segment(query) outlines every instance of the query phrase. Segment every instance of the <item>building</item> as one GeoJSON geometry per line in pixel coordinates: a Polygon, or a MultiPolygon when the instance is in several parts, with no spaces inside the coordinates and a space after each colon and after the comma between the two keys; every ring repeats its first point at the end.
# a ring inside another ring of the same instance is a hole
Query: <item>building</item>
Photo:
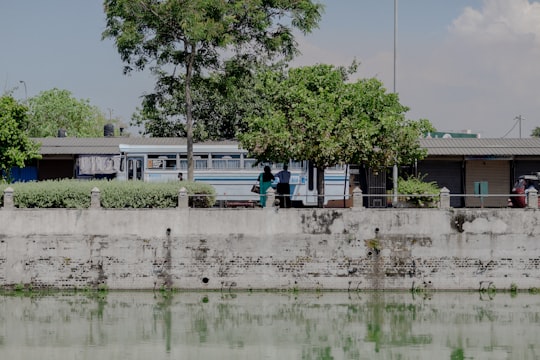
{"type": "Polygon", "coordinates": [[[421,146],[427,149],[428,155],[425,159],[418,162],[415,170],[420,174],[426,174],[426,181],[436,181],[439,186],[448,188],[452,194],[465,194],[469,196],[451,198],[451,206],[456,207],[476,207],[482,205],[488,207],[505,207],[508,199],[504,195],[509,194],[512,186],[518,175],[540,172],[540,138],[519,139],[473,138],[454,138],[442,139],[433,138],[420,140],[421,146]],[[478,185],[490,195],[502,195],[498,197],[490,196],[486,197],[478,196],[478,185]]]}

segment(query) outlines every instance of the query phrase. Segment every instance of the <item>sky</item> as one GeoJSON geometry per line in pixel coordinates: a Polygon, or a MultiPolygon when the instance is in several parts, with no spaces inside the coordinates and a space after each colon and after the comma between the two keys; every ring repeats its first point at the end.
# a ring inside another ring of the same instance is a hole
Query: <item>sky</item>
{"type": "MultiPolygon", "coordinates": [[[[471,131],[485,138],[508,138],[529,137],[533,129],[540,125],[540,0],[319,0],[325,7],[319,27],[306,36],[298,34],[296,38],[302,55],[292,62],[293,67],[324,63],[347,67],[355,60],[361,65],[351,80],[374,77],[382,81],[388,92],[398,92],[401,103],[409,107],[407,119],[429,119],[438,131],[449,132],[471,131]]],[[[0,0],[0,93],[12,92],[13,96],[22,100],[53,88],[70,90],[75,98],[87,99],[106,114],[129,124],[132,114],[140,104],[142,95],[153,90],[154,80],[148,72],[134,72],[129,75],[122,74],[123,65],[112,40],[101,40],[101,34],[106,26],[101,0],[0,0]]]]}

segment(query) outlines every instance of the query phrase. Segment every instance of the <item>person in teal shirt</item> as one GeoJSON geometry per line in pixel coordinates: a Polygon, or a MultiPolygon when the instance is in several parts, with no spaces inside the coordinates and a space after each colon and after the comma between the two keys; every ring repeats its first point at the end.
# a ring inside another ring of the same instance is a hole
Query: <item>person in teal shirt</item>
{"type": "Polygon", "coordinates": [[[271,186],[274,179],[274,175],[271,172],[271,170],[269,166],[265,166],[263,172],[259,174],[260,194],[260,204],[262,208],[266,207],[266,192],[271,186]]]}

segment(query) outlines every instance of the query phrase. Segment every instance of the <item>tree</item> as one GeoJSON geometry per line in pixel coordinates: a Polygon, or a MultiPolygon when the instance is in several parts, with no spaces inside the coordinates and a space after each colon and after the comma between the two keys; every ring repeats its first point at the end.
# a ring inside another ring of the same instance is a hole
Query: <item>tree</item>
{"type": "Polygon", "coordinates": [[[41,157],[39,153],[39,146],[28,137],[25,130],[27,127],[27,120],[26,115],[27,111],[27,107],[19,103],[11,95],[5,95],[0,98],[0,179],[9,181],[10,177],[11,168],[16,166],[20,167],[24,167],[26,162],[33,159],[38,159],[41,157]]]}
{"type": "Polygon", "coordinates": [[[188,171],[188,179],[193,180],[193,99],[192,87],[194,79],[201,78],[222,67],[222,59],[226,59],[229,53],[231,57],[251,54],[272,59],[279,57],[289,59],[297,53],[293,30],[298,29],[305,33],[309,32],[317,25],[322,8],[321,4],[315,4],[310,0],[234,0],[230,1],[212,0],[103,0],[106,17],[106,29],[103,33],[103,38],[113,38],[122,59],[127,64],[123,71],[142,70],[148,66],[157,78],[157,95],[154,100],[167,99],[166,103],[154,102],[170,112],[185,119],[185,130],[187,139],[188,171]]]}
{"type": "Polygon", "coordinates": [[[535,127],[531,133],[530,137],[536,137],[536,138],[540,137],[540,127],[535,127]]]}
{"type": "Polygon", "coordinates": [[[42,92],[28,101],[29,106],[28,133],[30,137],[46,137],[57,136],[59,130],[62,129],[66,131],[69,136],[78,137],[98,137],[103,136],[104,126],[107,122],[118,123],[118,119],[107,119],[101,110],[94,106],[90,105],[89,100],[77,99],[73,97],[70,91],[55,88],[50,90],[42,92]]]}
{"type": "Polygon", "coordinates": [[[364,79],[353,82],[347,82],[348,76],[356,71],[356,63],[348,68],[320,65],[291,69],[285,76],[279,72],[267,72],[261,75],[256,88],[262,98],[266,99],[266,106],[262,114],[246,117],[247,131],[239,136],[242,146],[250,151],[251,155],[261,161],[268,160],[281,162],[289,159],[310,160],[317,169],[317,187],[319,195],[319,206],[322,207],[324,199],[324,169],[342,163],[351,164],[362,163],[372,168],[380,169],[397,164],[411,163],[415,159],[421,159],[427,154],[420,148],[418,140],[422,134],[432,128],[427,120],[412,121],[406,120],[404,115],[408,108],[400,104],[397,94],[387,93],[381,82],[376,79],[364,79]]]}

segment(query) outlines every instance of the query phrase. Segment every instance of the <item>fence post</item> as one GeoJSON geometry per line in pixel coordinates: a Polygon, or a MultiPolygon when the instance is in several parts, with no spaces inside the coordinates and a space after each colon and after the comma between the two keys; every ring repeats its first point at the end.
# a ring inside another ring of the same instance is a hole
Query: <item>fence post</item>
{"type": "Polygon", "coordinates": [[[91,191],[91,201],[90,208],[93,209],[99,209],[101,208],[100,195],[100,190],[96,187],[94,187],[91,191]]]}
{"type": "Polygon", "coordinates": [[[362,209],[363,207],[363,194],[362,190],[358,187],[355,187],[353,191],[353,208],[358,209],[362,209]]]}
{"type": "Polygon", "coordinates": [[[440,197],[439,208],[444,209],[449,209],[450,207],[450,190],[445,187],[443,187],[440,191],[440,197]]]}
{"type": "Polygon", "coordinates": [[[539,209],[538,208],[538,192],[536,189],[532,188],[533,189],[528,190],[527,197],[527,208],[539,209]]]}
{"type": "Polygon", "coordinates": [[[266,192],[266,208],[269,209],[274,209],[275,205],[276,198],[275,194],[275,190],[271,187],[269,187],[266,192]]]}
{"type": "Polygon", "coordinates": [[[6,209],[10,209],[14,208],[14,204],[13,197],[14,189],[10,187],[7,187],[4,191],[3,197],[4,195],[3,202],[3,208],[6,209]]]}
{"type": "Polygon", "coordinates": [[[178,194],[178,208],[188,208],[189,206],[189,199],[187,190],[185,187],[181,187],[178,194]]]}

